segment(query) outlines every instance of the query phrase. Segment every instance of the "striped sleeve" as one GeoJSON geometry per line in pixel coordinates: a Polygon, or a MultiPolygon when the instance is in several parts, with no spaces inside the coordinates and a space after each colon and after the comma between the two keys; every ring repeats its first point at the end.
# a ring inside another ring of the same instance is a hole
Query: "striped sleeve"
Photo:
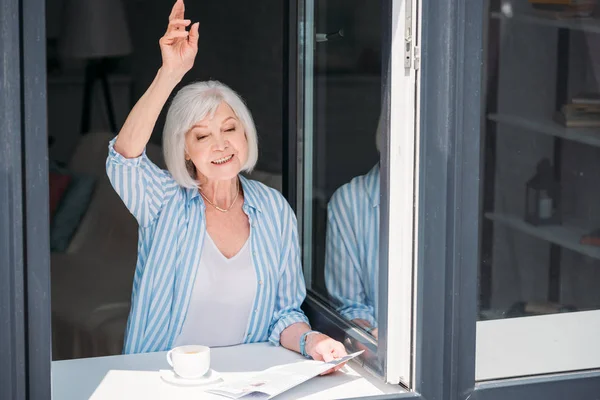
{"type": "Polygon", "coordinates": [[[328,205],[328,219],[326,235],[325,280],[327,289],[339,313],[348,320],[361,319],[368,321],[372,326],[376,326],[373,307],[368,304],[361,272],[361,266],[359,257],[357,233],[351,222],[353,217],[351,204],[353,195],[348,185],[346,188],[335,193],[328,205]]]}
{"type": "Polygon", "coordinates": [[[285,200],[281,197],[284,203],[282,213],[282,249],[280,270],[281,272],[280,278],[277,288],[274,313],[272,318],[269,338],[269,342],[275,345],[280,345],[280,337],[282,332],[289,326],[296,323],[303,322],[309,324],[308,319],[300,307],[306,296],[306,288],[301,265],[296,217],[285,200]]]}
{"type": "Polygon", "coordinates": [[[126,158],[114,149],[115,137],[109,142],[109,150],[106,165],[107,174],[113,187],[131,213],[136,219],[141,227],[147,227],[156,220],[167,198],[167,193],[172,193],[176,186],[175,182],[168,173],[155,165],[147,156],[145,149],[141,156],[134,158],[126,158]]]}

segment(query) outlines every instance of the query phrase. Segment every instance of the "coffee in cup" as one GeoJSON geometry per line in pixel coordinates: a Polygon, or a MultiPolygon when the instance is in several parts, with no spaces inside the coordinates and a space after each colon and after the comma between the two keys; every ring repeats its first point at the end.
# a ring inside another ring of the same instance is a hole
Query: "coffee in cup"
{"type": "Polygon", "coordinates": [[[210,348],[206,346],[196,345],[187,345],[174,348],[167,353],[167,361],[173,368],[175,373],[182,378],[191,379],[200,378],[208,372],[210,367],[210,348]]]}

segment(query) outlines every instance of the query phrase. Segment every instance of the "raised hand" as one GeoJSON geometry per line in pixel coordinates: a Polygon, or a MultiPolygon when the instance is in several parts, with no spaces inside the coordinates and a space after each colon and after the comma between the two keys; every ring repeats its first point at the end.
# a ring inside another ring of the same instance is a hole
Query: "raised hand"
{"type": "Polygon", "coordinates": [[[191,69],[198,51],[199,23],[197,22],[193,24],[188,32],[186,29],[191,23],[189,19],[184,19],[185,6],[183,0],[176,0],[169,17],[169,22],[166,33],[159,41],[162,58],[162,69],[166,72],[181,77],[191,69]]]}

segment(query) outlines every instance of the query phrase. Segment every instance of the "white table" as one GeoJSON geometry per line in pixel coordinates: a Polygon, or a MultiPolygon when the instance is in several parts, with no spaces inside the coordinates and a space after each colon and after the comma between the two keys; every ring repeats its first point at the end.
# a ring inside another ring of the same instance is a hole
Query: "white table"
{"type": "MultiPolygon", "coordinates": [[[[90,398],[95,400],[108,399],[148,400],[153,399],[212,399],[223,400],[228,398],[204,393],[208,386],[184,387],[172,385],[163,381],[157,371],[170,368],[165,358],[165,352],[91,358],[52,362],[52,400],[86,399],[90,398]]],[[[400,386],[385,384],[373,377],[356,363],[351,361],[343,370],[323,377],[316,377],[280,395],[277,399],[334,399],[402,392],[400,386]]],[[[221,373],[224,380],[241,378],[276,365],[305,360],[302,356],[281,347],[277,347],[264,343],[211,349],[211,368],[221,373]]]]}

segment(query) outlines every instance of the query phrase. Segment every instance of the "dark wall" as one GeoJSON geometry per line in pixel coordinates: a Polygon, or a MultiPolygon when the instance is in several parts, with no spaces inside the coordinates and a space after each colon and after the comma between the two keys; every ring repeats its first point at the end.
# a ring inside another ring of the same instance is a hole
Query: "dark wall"
{"type": "MultiPolygon", "coordinates": [[[[186,1],[186,18],[200,22],[199,53],[194,68],[188,74],[182,84],[200,80],[217,79],[233,88],[245,99],[256,123],[260,142],[260,153],[257,169],[273,172],[281,172],[281,160],[282,60],[283,28],[286,21],[283,15],[283,2],[276,0],[263,0],[259,2],[250,2],[238,0],[221,0],[217,1],[186,1]]],[[[133,101],[137,100],[150,84],[161,62],[158,40],[164,34],[173,0],[125,0],[133,46],[133,53],[119,63],[118,72],[128,73],[133,79],[133,101]]],[[[47,0],[48,39],[56,38],[60,30],[60,19],[63,0],[47,0]]],[[[164,111],[153,134],[153,141],[160,142],[164,115],[164,111]]]]}

